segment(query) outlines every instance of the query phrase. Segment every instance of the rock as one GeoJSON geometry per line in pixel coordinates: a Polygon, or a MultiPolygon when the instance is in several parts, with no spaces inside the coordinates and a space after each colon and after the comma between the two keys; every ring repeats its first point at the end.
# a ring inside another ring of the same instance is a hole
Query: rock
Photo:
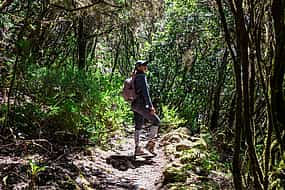
{"type": "Polygon", "coordinates": [[[135,190],[147,190],[142,186],[137,184],[133,186],[132,189],[135,190]]]}
{"type": "Polygon", "coordinates": [[[191,149],[193,146],[190,141],[186,140],[185,140],[180,143],[176,145],[176,151],[183,151],[191,149]]]}
{"type": "MultiPolygon", "coordinates": [[[[202,150],[207,150],[208,146],[206,142],[203,138],[195,138],[194,142],[192,144],[192,148],[198,148],[202,150]]],[[[190,139],[193,140],[193,139],[194,138],[190,139]]]]}
{"type": "Polygon", "coordinates": [[[197,159],[202,160],[200,159],[205,159],[207,155],[207,153],[203,151],[203,153],[200,149],[194,148],[190,149],[192,150],[187,151],[187,153],[183,154],[184,155],[180,158],[180,162],[183,164],[186,164],[196,161],[197,159]]]}
{"type": "Polygon", "coordinates": [[[169,133],[163,136],[161,140],[160,139],[160,143],[163,147],[164,146],[174,143],[177,143],[181,141],[182,140],[182,136],[181,135],[177,133],[172,132],[170,133],[169,133]]]}
{"type": "Polygon", "coordinates": [[[166,189],[169,190],[198,190],[198,189],[200,190],[201,188],[193,188],[193,184],[177,183],[172,183],[174,184],[170,184],[166,186],[166,189]]]}
{"type": "Polygon", "coordinates": [[[189,136],[189,140],[193,141],[192,142],[200,140],[200,137],[191,136],[190,138],[189,136]]]}
{"type": "Polygon", "coordinates": [[[176,153],[176,149],[174,145],[170,145],[165,148],[165,153],[167,156],[172,155],[176,153]]]}
{"type": "Polygon", "coordinates": [[[184,140],[176,145],[176,151],[183,151],[188,150],[194,148],[198,148],[202,150],[207,150],[207,144],[204,139],[200,138],[196,138],[194,142],[188,140],[184,140]]]}
{"type": "Polygon", "coordinates": [[[183,166],[181,163],[177,162],[173,162],[167,167],[171,167],[180,168],[183,166]]]}
{"type": "Polygon", "coordinates": [[[185,127],[181,127],[177,129],[174,131],[180,134],[183,134],[185,136],[191,136],[191,133],[189,129],[185,127]]]}
{"type": "Polygon", "coordinates": [[[176,158],[180,158],[182,155],[182,153],[180,152],[175,152],[174,157],[176,158]]]}
{"type": "Polygon", "coordinates": [[[75,180],[77,184],[82,185],[86,184],[84,185],[90,185],[90,183],[83,175],[79,175],[75,180]]]}
{"type": "Polygon", "coordinates": [[[166,169],[163,173],[164,175],[164,180],[163,184],[173,183],[178,182],[184,182],[182,183],[186,182],[187,178],[187,174],[180,169],[182,168],[178,168],[176,167],[171,166],[167,168],[166,169]]]}
{"type": "Polygon", "coordinates": [[[92,156],[92,148],[88,148],[84,150],[83,155],[86,156],[92,156]]]}
{"type": "Polygon", "coordinates": [[[201,178],[201,176],[205,177],[209,175],[209,171],[206,170],[198,166],[194,168],[194,170],[195,174],[199,175],[201,178]]]}
{"type": "Polygon", "coordinates": [[[191,153],[190,155],[185,155],[180,158],[180,162],[183,164],[187,164],[193,162],[195,159],[195,155],[194,157],[191,153]]]}
{"type": "Polygon", "coordinates": [[[168,141],[170,143],[178,143],[182,141],[181,135],[180,137],[178,134],[175,134],[169,138],[168,141]]]}
{"type": "Polygon", "coordinates": [[[187,139],[189,137],[190,133],[188,129],[186,128],[179,128],[175,130],[174,131],[167,134],[163,136],[160,142],[161,142],[161,145],[165,145],[164,146],[169,144],[178,143],[182,141],[183,139],[187,139]]]}

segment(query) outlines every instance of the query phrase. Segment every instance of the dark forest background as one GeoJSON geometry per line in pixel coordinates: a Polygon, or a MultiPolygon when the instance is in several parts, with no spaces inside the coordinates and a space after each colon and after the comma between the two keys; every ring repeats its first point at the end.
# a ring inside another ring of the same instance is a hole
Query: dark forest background
{"type": "Polygon", "coordinates": [[[61,133],[69,134],[77,142],[88,139],[98,144],[104,144],[121,129],[132,122],[132,115],[127,104],[120,95],[124,79],[130,76],[136,59],[150,60],[148,77],[152,99],[164,123],[170,122],[173,128],[187,126],[193,134],[204,132],[208,133],[212,144],[216,147],[217,154],[224,155],[229,161],[236,189],[280,189],[285,186],[285,101],[284,97],[285,89],[284,77],[285,65],[285,2],[281,0],[176,0],[172,1],[166,0],[37,0],[1,0],[0,5],[0,65],[1,71],[0,94],[1,100],[0,114],[1,136],[2,140],[45,138],[56,142],[61,133]]]}

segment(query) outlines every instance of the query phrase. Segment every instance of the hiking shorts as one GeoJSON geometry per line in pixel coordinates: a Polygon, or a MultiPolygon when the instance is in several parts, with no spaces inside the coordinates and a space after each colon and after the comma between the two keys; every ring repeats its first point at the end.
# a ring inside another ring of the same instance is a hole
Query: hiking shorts
{"type": "Polygon", "coordinates": [[[158,126],[160,123],[160,119],[157,114],[151,114],[150,111],[142,106],[136,105],[132,105],[132,109],[134,113],[134,117],[135,127],[136,130],[141,130],[143,125],[144,125],[144,119],[146,119],[154,125],[158,126]]]}

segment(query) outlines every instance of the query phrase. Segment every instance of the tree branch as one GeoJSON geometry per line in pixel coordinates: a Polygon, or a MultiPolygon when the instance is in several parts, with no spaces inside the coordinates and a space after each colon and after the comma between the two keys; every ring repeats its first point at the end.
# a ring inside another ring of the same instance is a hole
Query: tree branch
{"type": "Polygon", "coordinates": [[[237,63],[236,57],[234,51],[232,47],[231,40],[231,38],[229,30],[227,26],[228,26],[224,12],[222,5],[222,4],[221,0],[216,0],[218,6],[218,10],[220,15],[222,25],[225,35],[225,40],[228,46],[232,59],[235,64],[237,63]]]}
{"type": "Polygon", "coordinates": [[[0,12],[4,11],[2,10],[4,9],[10,5],[11,5],[14,0],[4,0],[2,4],[0,6],[0,12]]]}
{"type": "Polygon", "coordinates": [[[112,7],[118,8],[122,8],[121,6],[115,5],[103,0],[98,0],[93,3],[92,4],[81,7],[70,9],[67,8],[63,6],[55,4],[50,4],[53,6],[57,8],[62,9],[68,12],[81,11],[79,10],[87,9],[101,3],[112,7]]]}

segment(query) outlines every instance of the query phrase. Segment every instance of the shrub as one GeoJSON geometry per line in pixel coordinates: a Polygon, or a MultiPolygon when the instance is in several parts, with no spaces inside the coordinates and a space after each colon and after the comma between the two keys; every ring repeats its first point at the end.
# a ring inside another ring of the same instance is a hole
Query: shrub
{"type": "Polygon", "coordinates": [[[180,125],[184,125],[186,122],[186,120],[182,118],[180,118],[178,114],[176,109],[172,108],[170,108],[167,106],[162,106],[162,111],[163,117],[161,123],[163,129],[164,127],[165,131],[167,126],[167,131],[174,129],[180,126],[180,125]]]}
{"type": "Polygon", "coordinates": [[[43,134],[48,137],[55,138],[57,134],[70,134],[70,140],[75,141],[81,137],[87,137],[96,142],[104,143],[107,137],[113,134],[122,124],[129,115],[129,111],[128,106],[120,96],[121,84],[121,80],[117,75],[113,75],[113,79],[110,83],[110,74],[103,74],[99,72],[87,72],[74,71],[71,69],[62,69],[58,70],[54,69],[41,68],[34,70],[29,79],[23,82],[23,86],[27,87],[33,98],[29,103],[25,100],[20,105],[14,105],[14,112],[16,113],[12,119],[12,126],[18,133],[22,133],[34,137],[43,134]]]}

